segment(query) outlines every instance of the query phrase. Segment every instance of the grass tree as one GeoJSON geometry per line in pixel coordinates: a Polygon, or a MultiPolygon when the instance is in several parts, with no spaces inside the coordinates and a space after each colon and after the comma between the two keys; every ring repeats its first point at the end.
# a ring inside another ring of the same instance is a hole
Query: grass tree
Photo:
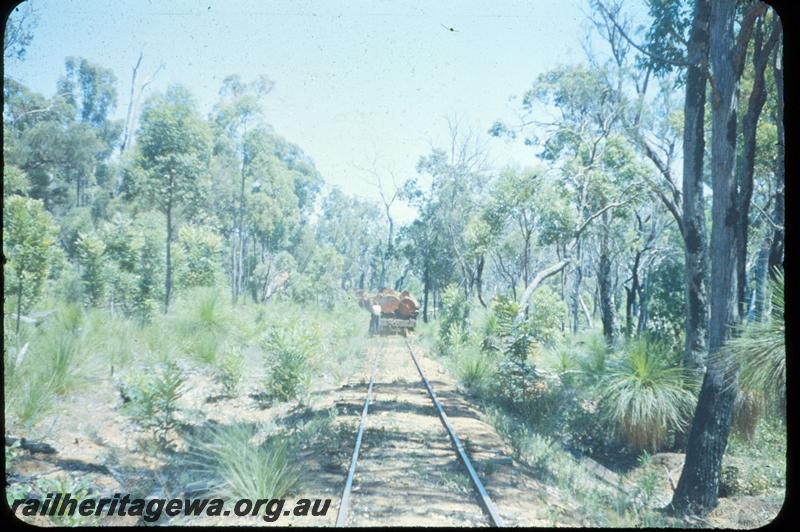
{"type": "Polygon", "coordinates": [[[695,398],[688,387],[684,372],[679,363],[671,360],[668,350],[657,344],[638,340],[630,343],[623,358],[617,366],[608,371],[602,380],[602,395],[601,404],[603,413],[628,445],[637,450],[656,451],[664,444],[670,430],[683,429],[688,421],[695,398]]]}
{"type": "Polygon", "coordinates": [[[178,215],[188,213],[202,202],[202,178],[207,166],[210,153],[210,139],[208,127],[196,109],[191,95],[187,89],[177,85],[169,88],[165,94],[152,96],[145,105],[141,120],[141,127],[137,141],[137,155],[134,163],[139,185],[138,189],[149,203],[165,215],[166,243],[166,269],[164,307],[166,313],[172,296],[173,278],[171,250],[178,215]]]}
{"type": "Polygon", "coordinates": [[[786,364],[784,302],[784,274],[778,269],[770,283],[772,314],[768,321],[752,323],[744,329],[743,334],[728,343],[727,348],[730,352],[733,360],[740,368],[739,387],[746,392],[756,392],[764,399],[785,408],[786,392],[786,364]]]}

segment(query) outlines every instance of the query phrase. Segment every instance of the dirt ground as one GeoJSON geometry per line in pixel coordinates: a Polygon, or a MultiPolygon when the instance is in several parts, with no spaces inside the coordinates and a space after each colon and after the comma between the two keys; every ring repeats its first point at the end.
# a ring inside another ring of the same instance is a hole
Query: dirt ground
{"type": "MultiPolygon", "coordinates": [[[[488,518],[482,511],[463,465],[459,461],[401,337],[375,338],[346,384],[313,390],[306,404],[288,403],[265,405],[259,401],[259,379],[251,375],[236,399],[219,399],[212,380],[197,368],[183,368],[189,377],[188,392],[181,399],[181,422],[185,428],[198,428],[235,422],[250,423],[266,431],[277,427],[292,432],[319,420],[328,421],[325,437],[310,441],[294,460],[302,470],[300,489],[286,499],[315,498],[332,499],[326,516],[284,516],[270,524],[259,517],[181,517],[159,523],[183,525],[334,526],[373,361],[377,359],[375,384],[353,488],[347,526],[489,526],[488,518]]],[[[147,498],[191,497],[191,486],[185,482],[185,443],[179,438],[171,452],[159,454],[144,444],[145,436],[121,410],[122,399],[109,378],[86,387],[69,402],[92,407],[52,417],[37,434],[37,440],[50,444],[58,451],[53,454],[20,452],[7,474],[7,489],[29,487],[37,480],[65,478],[85,486],[87,495],[105,498],[124,492],[147,498]]],[[[441,365],[410,338],[419,361],[506,526],[591,526],[569,494],[539,481],[525,465],[513,459],[511,449],[481,415],[441,365]]],[[[746,529],[748,523],[765,524],[781,505],[764,509],[760,501],[738,501],[725,498],[706,524],[746,529]]],[[[114,516],[86,524],[136,525],[138,518],[114,516]]],[[[29,522],[46,526],[54,524],[42,517],[29,522]]],[[[679,475],[680,464],[669,463],[665,470],[678,468],[670,474],[679,475]]],[[[599,470],[598,478],[611,474],[608,470],[599,470]]]]}
{"type": "MultiPolygon", "coordinates": [[[[284,516],[273,524],[288,525],[330,526],[334,525],[374,356],[378,362],[374,393],[354,485],[348,525],[471,526],[488,525],[462,465],[458,460],[401,337],[376,339],[362,358],[360,367],[344,386],[315,390],[307,405],[279,404],[267,407],[257,401],[258,380],[250,382],[236,399],[216,399],[212,380],[196,368],[186,367],[188,391],[181,399],[181,423],[197,427],[232,421],[290,428],[333,414],[337,437],[310,446],[298,456],[302,473],[300,492],[289,498],[331,498],[328,515],[315,517],[284,516]]],[[[92,407],[48,419],[35,437],[58,451],[53,454],[20,452],[6,475],[10,487],[31,487],[35,481],[67,479],[71,485],[84,485],[88,496],[104,497],[127,492],[144,498],[189,496],[186,486],[180,482],[184,445],[180,440],[170,453],[157,453],[142,444],[146,437],[120,409],[123,402],[109,377],[84,388],[70,402],[92,407]]],[[[510,452],[494,430],[479,419],[479,414],[461,394],[439,364],[417,347],[415,352],[506,524],[524,526],[573,524],[567,497],[541,484],[511,459],[510,452]]],[[[223,518],[173,518],[172,524],[248,524],[270,526],[258,517],[236,519],[230,516],[223,518]]],[[[135,525],[136,517],[104,517],[98,524],[135,525]]],[[[41,525],[52,524],[44,518],[29,521],[41,525]]]]}
{"type": "MultiPolygon", "coordinates": [[[[463,465],[459,461],[402,339],[385,337],[371,350],[380,354],[370,410],[366,425],[363,445],[353,486],[352,510],[347,522],[350,526],[489,526],[488,518],[482,511],[463,465]]],[[[516,467],[508,449],[494,430],[479,419],[480,415],[458,391],[438,363],[417,348],[415,352],[450,420],[466,447],[476,468],[506,525],[517,526],[549,526],[570,524],[569,519],[552,519],[553,510],[569,511],[569,506],[559,502],[559,497],[516,467]]]]}

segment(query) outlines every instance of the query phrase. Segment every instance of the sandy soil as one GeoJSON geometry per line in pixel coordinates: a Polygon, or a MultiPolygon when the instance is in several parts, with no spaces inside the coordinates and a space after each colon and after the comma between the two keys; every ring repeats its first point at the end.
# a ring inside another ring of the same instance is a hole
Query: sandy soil
{"type": "MultiPolygon", "coordinates": [[[[378,367],[362,450],[353,487],[352,510],[347,522],[350,526],[488,526],[488,519],[482,511],[463,465],[459,461],[401,337],[381,338],[373,349],[379,351],[378,367]]],[[[511,458],[510,452],[494,429],[480,419],[480,414],[456,388],[456,384],[436,361],[428,357],[420,347],[414,347],[416,355],[439,399],[506,525],[517,526],[548,526],[574,524],[568,517],[553,517],[573,510],[560,493],[539,483],[511,458]]]]}
{"type": "MultiPolygon", "coordinates": [[[[308,442],[295,459],[302,472],[300,490],[286,499],[315,498],[332,499],[327,516],[283,517],[270,524],[259,517],[188,517],[164,520],[160,524],[196,525],[305,526],[334,526],[373,360],[377,359],[376,378],[347,523],[351,526],[488,526],[488,519],[479,505],[464,466],[460,463],[401,337],[387,337],[373,340],[354,373],[344,385],[314,389],[306,404],[290,403],[266,405],[259,401],[260,375],[249,375],[236,399],[219,399],[212,378],[187,364],[188,392],[181,399],[181,421],[185,429],[202,428],[219,423],[247,422],[268,431],[272,427],[295,431],[317,420],[330,420],[324,436],[308,442]]],[[[19,453],[7,475],[8,487],[32,485],[36,480],[66,477],[73,483],[83,483],[94,498],[129,492],[140,498],[192,496],[185,481],[185,443],[179,437],[171,453],[156,452],[143,443],[148,438],[120,409],[123,401],[109,379],[101,379],[69,398],[70,404],[86,405],[81,410],[71,409],[44,421],[35,434],[8,434],[46,442],[57,449],[57,454],[19,453]]],[[[512,458],[512,452],[439,363],[411,340],[414,351],[506,526],[592,526],[568,494],[539,481],[527,467],[512,458]]],[[[724,499],[706,524],[738,528],[763,524],[778,512],[782,500],[765,508],[761,498],[724,499]]],[[[664,498],[670,494],[667,473],[677,479],[683,456],[654,455],[653,459],[664,461],[664,498]]],[[[106,518],[96,524],[137,525],[135,517],[106,518]]],[[[597,478],[614,474],[596,464],[588,464],[598,469],[597,478]]],[[[45,526],[53,524],[41,517],[30,521],[45,526]]],[[[619,485],[619,477],[606,481],[619,485]]]]}

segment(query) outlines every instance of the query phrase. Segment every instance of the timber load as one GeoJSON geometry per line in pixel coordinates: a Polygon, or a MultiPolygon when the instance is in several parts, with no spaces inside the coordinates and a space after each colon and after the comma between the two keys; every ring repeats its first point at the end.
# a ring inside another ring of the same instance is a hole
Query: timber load
{"type": "Polygon", "coordinates": [[[404,334],[408,331],[414,329],[420,305],[409,291],[399,292],[389,288],[382,288],[375,294],[369,294],[359,291],[358,296],[359,305],[375,316],[377,308],[381,309],[375,327],[375,317],[370,328],[371,333],[390,334],[404,334]]]}

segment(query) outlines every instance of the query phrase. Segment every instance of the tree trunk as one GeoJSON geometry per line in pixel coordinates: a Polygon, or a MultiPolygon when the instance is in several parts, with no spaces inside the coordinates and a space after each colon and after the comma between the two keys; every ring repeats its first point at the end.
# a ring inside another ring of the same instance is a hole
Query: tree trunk
{"type": "Polygon", "coordinates": [[[529,300],[534,291],[538,288],[541,283],[549,277],[563,270],[570,262],[566,260],[562,260],[542,270],[536,274],[530,283],[526,288],[519,303],[519,307],[518,312],[515,318],[515,323],[521,323],[525,316],[525,311],[528,305],[529,300]]]}
{"type": "Polygon", "coordinates": [[[429,271],[429,263],[427,258],[425,262],[425,267],[423,277],[423,319],[424,323],[428,323],[428,297],[430,288],[429,271]]]}
{"type": "Polygon", "coordinates": [[[737,318],[736,254],[737,200],[733,168],[735,159],[736,137],[737,78],[733,64],[735,0],[716,0],[712,5],[710,23],[710,53],[714,79],[714,90],[712,100],[712,159],[713,191],[711,249],[711,309],[709,327],[709,358],[688,440],[685,464],[671,503],[672,509],[681,514],[706,514],[717,505],[718,492],[722,459],[727,445],[732,411],[736,395],[735,373],[728,371],[721,350],[737,318]]]}
{"type": "Polygon", "coordinates": [[[381,258],[381,269],[379,281],[379,289],[385,287],[387,264],[392,252],[392,247],[394,228],[394,223],[389,210],[388,204],[385,209],[386,211],[386,216],[388,224],[388,234],[386,248],[384,253],[381,258]]]}
{"type": "Polygon", "coordinates": [[[19,274],[17,276],[18,285],[17,294],[17,308],[16,317],[15,332],[17,337],[15,341],[19,342],[19,333],[21,313],[21,307],[23,291],[23,287],[22,280],[19,274]]]}
{"type": "Polygon", "coordinates": [[[601,317],[603,332],[607,344],[611,345],[614,340],[614,306],[612,301],[611,278],[611,263],[607,247],[607,237],[603,236],[601,240],[601,247],[598,268],[598,281],[600,297],[601,317]]]}
{"type": "Polygon", "coordinates": [[[483,272],[485,265],[485,256],[482,254],[479,259],[476,271],[477,297],[480,303],[484,308],[487,308],[487,304],[485,302],[483,298],[482,289],[482,282],[483,272]]]}
{"type": "Polygon", "coordinates": [[[764,314],[766,286],[768,271],[767,271],[770,249],[770,240],[768,235],[764,239],[757,259],[754,276],[755,278],[754,299],[752,312],[749,317],[750,320],[758,322],[762,321],[764,314]]]}
{"type": "Polygon", "coordinates": [[[244,233],[243,229],[244,219],[244,196],[246,169],[246,154],[244,140],[246,133],[246,124],[242,136],[242,159],[240,177],[240,191],[238,219],[238,240],[236,246],[236,256],[234,275],[234,293],[233,302],[236,303],[239,295],[242,290],[243,280],[243,265],[244,233]]]}
{"type": "Polygon", "coordinates": [[[571,305],[572,323],[572,332],[577,333],[579,329],[580,311],[580,291],[582,278],[581,261],[581,240],[579,237],[576,242],[576,247],[575,262],[571,305]]]}
{"type": "MultiPolygon", "coordinates": [[[[134,100],[135,85],[138,71],[140,65],[143,57],[143,53],[141,50],[137,61],[132,70],[132,75],[130,88],[129,101],[123,129],[123,134],[120,149],[120,155],[123,155],[128,145],[128,140],[131,123],[134,100]]],[[[115,192],[115,196],[118,196],[121,191],[122,179],[122,172],[120,172],[120,178],[117,182],[117,186],[115,192]]]]}
{"type": "Polygon", "coordinates": [[[775,167],[776,190],[774,200],[773,221],[776,225],[773,232],[768,264],[769,276],[774,276],[776,268],[783,269],[784,242],[785,204],[785,142],[784,111],[785,107],[784,96],[783,63],[783,55],[781,47],[781,53],[777,54],[773,70],[776,88],[776,97],[777,101],[776,110],[777,143],[777,153],[775,167]]]}
{"type": "Polygon", "coordinates": [[[686,313],[684,355],[684,367],[697,368],[702,365],[706,342],[707,317],[706,310],[706,234],[703,191],[704,121],[706,97],[706,74],[703,66],[707,60],[708,52],[710,1],[706,0],[695,0],[693,20],[687,51],[688,60],[693,66],[687,67],[684,112],[683,159],[683,201],[686,313]]]}
{"type": "Polygon", "coordinates": [[[754,36],[754,50],[753,57],[754,75],[753,86],[749,97],[747,110],[743,118],[742,129],[742,156],[739,181],[740,186],[738,207],[740,216],[737,226],[737,276],[739,311],[742,316],[747,311],[746,276],[746,266],[750,207],[753,191],[754,172],[757,138],[756,140],[757,127],[763,107],[766,101],[765,70],[775,44],[774,33],[764,44],[763,17],[762,21],[756,25],[754,36]]]}
{"type": "Polygon", "coordinates": [[[164,314],[168,312],[172,289],[172,275],[171,252],[171,245],[173,228],[172,227],[172,210],[171,199],[169,199],[166,211],[166,268],[165,291],[165,301],[164,314]]]}
{"type": "Polygon", "coordinates": [[[593,328],[593,324],[592,315],[587,306],[582,296],[579,297],[581,309],[583,310],[584,316],[586,320],[586,324],[589,329],[593,328]]]}
{"type": "Polygon", "coordinates": [[[636,300],[639,290],[639,278],[638,271],[642,253],[641,251],[637,251],[634,258],[634,263],[631,269],[631,287],[625,287],[626,293],[626,313],[625,334],[626,338],[630,338],[633,331],[633,316],[635,312],[636,300]]]}
{"type": "Polygon", "coordinates": [[[639,283],[637,291],[638,307],[637,334],[641,334],[645,329],[647,325],[648,313],[648,304],[649,293],[647,289],[649,277],[646,269],[643,278],[639,283]]]}

